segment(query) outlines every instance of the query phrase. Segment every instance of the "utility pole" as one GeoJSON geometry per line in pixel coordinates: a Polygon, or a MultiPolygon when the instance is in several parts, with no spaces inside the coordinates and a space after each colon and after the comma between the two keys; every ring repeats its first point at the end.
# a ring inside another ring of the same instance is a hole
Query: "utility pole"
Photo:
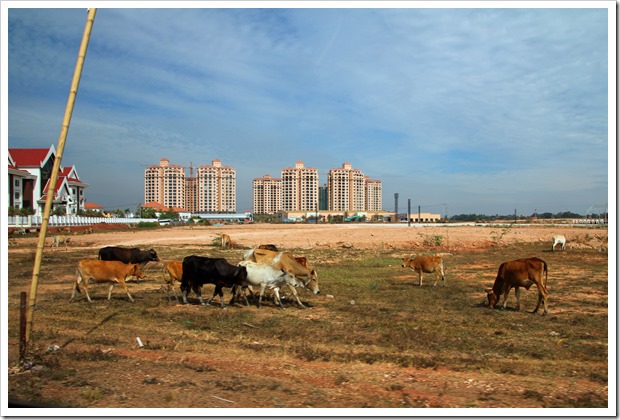
{"type": "Polygon", "coordinates": [[[395,193],[394,195],[395,205],[395,210],[394,208],[395,216],[395,222],[398,222],[398,207],[399,193],[395,193]]]}
{"type": "Polygon", "coordinates": [[[40,269],[42,261],[42,257],[50,215],[62,157],[71,119],[88,45],[96,13],[96,8],[89,8],[88,14],[75,68],[58,142],[57,152],[53,167],[48,189],[36,252],[32,277],[31,288],[28,304],[26,322],[25,340],[28,344],[31,332],[37,292],[40,269]]]}
{"type": "Polygon", "coordinates": [[[408,227],[410,227],[411,223],[411,199],[408,199],[408,211],[407,215],[408,227]]]}

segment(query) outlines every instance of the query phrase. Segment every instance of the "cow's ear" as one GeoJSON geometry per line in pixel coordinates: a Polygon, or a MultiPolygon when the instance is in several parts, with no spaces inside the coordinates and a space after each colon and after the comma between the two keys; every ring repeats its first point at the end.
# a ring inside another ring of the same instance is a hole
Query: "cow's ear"
{"type": "Polygon", "coordinates": [[[484,289],[487,294],[490,294],[492,291],[492,289],[488,288],[486,288],[484,289]]]}

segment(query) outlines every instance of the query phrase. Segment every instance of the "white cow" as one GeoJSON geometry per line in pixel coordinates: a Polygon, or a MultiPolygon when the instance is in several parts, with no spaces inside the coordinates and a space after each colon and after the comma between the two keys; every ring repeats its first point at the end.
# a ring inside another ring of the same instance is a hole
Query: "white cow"
{"type": "Polygon", "coordinates": [[[557,244],[560,244],[562,250],[565,250],[566,240],[564,236],[562,235],[554,235],[553,238],[552,252],[554,252],[557,244]]]}
{"type": "Polygon", "coordinates": [[[279,288],[285,285],[294,287],[303,286],[301,282],[297,280],[294,275],[284,270],[275,268],[271,265],[262,263],[258,263],[250,261],[242,261],[237,265],[246,267],[247,273],[247,281],[252,286],[260,287],[259,301],[257,305],[259,308],[266,288],[273,290],[276,298],[276,302],[284,309],[279,294],[279,288]]]}

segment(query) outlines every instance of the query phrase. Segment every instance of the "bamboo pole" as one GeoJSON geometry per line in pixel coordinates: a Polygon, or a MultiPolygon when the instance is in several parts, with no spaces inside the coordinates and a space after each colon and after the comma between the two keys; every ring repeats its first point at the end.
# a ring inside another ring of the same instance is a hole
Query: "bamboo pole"
{"type": "Polygon", "coordinates": [[[49,219],[60,166],[74,106],[86,53],[96,13],[96,8],[89,8],[88,14],[75,68],[61,130],[56,151],[56,155],[49,184],[38,241],[34,264],[28,307],[26,322],[26,343],[30,342],[30,336],[32,329],[33,317],[35,308],[39,276],[49,219]]]}

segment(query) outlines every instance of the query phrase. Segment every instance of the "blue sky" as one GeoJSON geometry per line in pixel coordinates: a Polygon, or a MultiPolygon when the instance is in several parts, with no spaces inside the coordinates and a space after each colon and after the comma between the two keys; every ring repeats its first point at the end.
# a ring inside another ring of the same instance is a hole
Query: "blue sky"
{"type": "MultiPolygon", "coordinates": [[[[609,130],[616,127],[608,122],[609,64],[615,75],[615,56],[609,61],[608,29],[608,11],[615,13],[614,2],[583,2],[600,8],[557,8],[563,3],[550,3],[548,8],[496,8],[500,3],[484,2],[485,8],[382,8],[380,1],[367,8],[316,8],[285,8],[295,4],[283,2],[280,8],[196,8],[207,3],[189,3],[192,8],[143,9],[144,3],[134,3],[135,8],[98,8],[62,164],[75,165],[81,179],[89,184],[85,198],[108,208],[134,208],[143,201],[144,168],[165,157],[177,165],[209,165],[214,158],[237,169],[237,211],[251,209],[251,179],[267,174],[276,176],[299,160],[318,169],[323,184],[329,170],[348,162],[382,184],[384,209],[394,209],[394,193],[399,192],[401,212],[408,198],[427,211],[444,213],[444,202],[450,215],[465,213],[500,214],[571,211],[584,214],[592,205],[610,202],[608,173],[615,173],[615,151],[609,162],[609,130]]],[[[8,147],[47,147],[57,143],[86,16],[82,3],[65,3],[69,8],[16,8],[24,2],[2,2],[8,8],[8,25],[3,25],[3,36],[8,38],[8,105],[5,118],[8,122],[8,147]]]]}

